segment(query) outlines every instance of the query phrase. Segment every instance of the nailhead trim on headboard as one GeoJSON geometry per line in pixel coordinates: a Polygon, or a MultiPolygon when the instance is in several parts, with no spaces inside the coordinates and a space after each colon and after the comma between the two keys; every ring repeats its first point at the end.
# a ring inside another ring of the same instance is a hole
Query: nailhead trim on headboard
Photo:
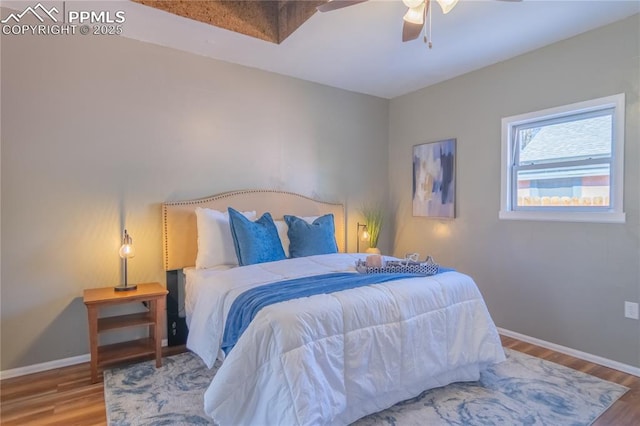
{"type": "MultiPolygon", "coordinates": [[[[249,194],[264,193],[273,194],[275,198],[279,195],[291,196],[302,199],[320,205],[332,206],[335,208],[339,208],[342,213],[342,218],[336,218],[336,233],[340,235],[341,240],[338,244],[344,251],[345,243],[345,217],[343,204],[339,203],[327,202],[318,200],[296,193],[285,191],[259,189],[257,190],[247,190],[231,191],[203,198],[191,200],[173,201],[166,202],[162,204],[163,218],[163,229],[164,265],[166,270],[169,270],[170,260],[168,234],[169,236],[168,211],[173,206],[193,206],[195,207],[215,201],[226,199],[249,194]]],[[[296,212],[290,212],[290,214],[296,214],[296,212]]],[[[193,265],[183,265],[187,267],[193,265]]],[[[255,207],[260,208],[260,206],[255,207]]]]}

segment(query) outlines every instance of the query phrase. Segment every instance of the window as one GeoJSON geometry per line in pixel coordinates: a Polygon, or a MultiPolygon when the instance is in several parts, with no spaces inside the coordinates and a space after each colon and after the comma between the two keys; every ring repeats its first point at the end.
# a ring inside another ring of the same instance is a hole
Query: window
{"type": "Polygon", "coordinates": [[[617,95],[502,119],[502,146],[501,219],[546,220],[600,222],[624,222],[623,203],[624,108],[625,104],[624,94],[617,95]]]}

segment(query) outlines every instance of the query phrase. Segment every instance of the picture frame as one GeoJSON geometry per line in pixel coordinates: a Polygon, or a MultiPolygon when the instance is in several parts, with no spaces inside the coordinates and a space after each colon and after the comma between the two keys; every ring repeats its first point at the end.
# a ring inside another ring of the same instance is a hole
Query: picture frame
{"type": "Polygon", "coordinates": [[[439,141],[413,145],[413,169],[412,178],[413,182],[412,201],[413,216],[422,217],[451,219],[455,218],[456,182],[456,138],[439,141]]]}

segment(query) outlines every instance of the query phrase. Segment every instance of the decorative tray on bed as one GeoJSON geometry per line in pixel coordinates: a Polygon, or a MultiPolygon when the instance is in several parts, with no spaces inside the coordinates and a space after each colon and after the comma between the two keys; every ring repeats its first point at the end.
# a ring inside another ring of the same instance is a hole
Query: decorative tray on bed
{"type": "Polygon", "coordinates": [[[356,271],[363,274],[384,273],[413,273],[427,275],[436,275],[439,271],[439,265],[429,256],[425,262],[419,262],[411,260],[386,261],[382,266],[367,266],[366,262],[361,260],[356,261],[356,271]]]}

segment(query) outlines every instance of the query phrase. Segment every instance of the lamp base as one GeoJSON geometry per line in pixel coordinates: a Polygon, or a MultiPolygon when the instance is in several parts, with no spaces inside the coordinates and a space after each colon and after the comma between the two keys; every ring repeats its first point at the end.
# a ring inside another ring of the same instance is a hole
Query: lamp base
{"type": "Polygon", "coordinates": [[[138,289],[136,284],[132,284],[130,285],[122,285],[114,287],[114,290],[117,291],[130,291],[138,289]]]}

